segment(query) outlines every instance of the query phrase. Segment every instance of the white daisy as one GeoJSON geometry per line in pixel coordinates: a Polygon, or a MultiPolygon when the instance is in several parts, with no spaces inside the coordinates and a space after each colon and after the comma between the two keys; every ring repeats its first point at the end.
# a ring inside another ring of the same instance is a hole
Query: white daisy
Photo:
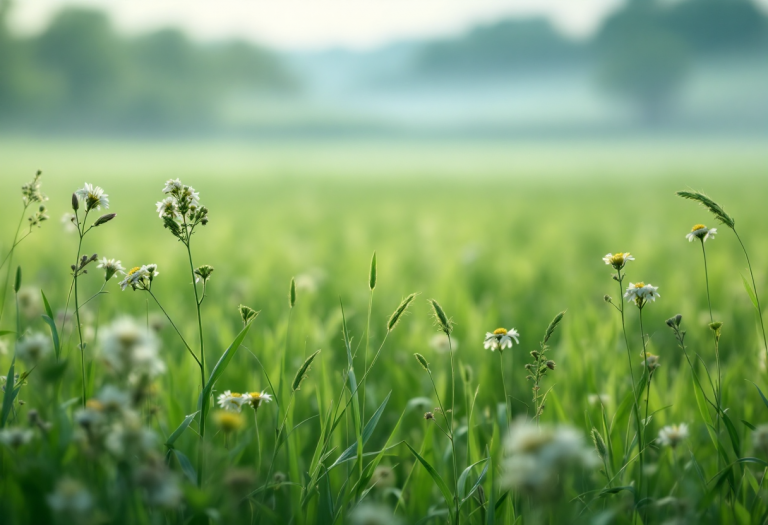
{"type": "Polygon", "coordinates": [[[509,330],[503,328],[499,328],[492,332],[486,333],[484,344],[484,347],[492,351],[501,350],[512,347],[513,343],[519,344],[519,333],[513,328],[509,330]]]}
{"type": "Polygon", "coordinates": [[[135,290],[142,279],[147,276],[146,272],[145,267],[137,267],[139,266],[133,268],[127,273],[125,278],[119,283],[120,286],[123,291],[129,286],[130,286],[135,290]]]}
{"type": "Polygon", "coordinates": [[[227,390],[218,396],[218,403],[224,410],[234,412],[240,412],[242,404],[250,400],[239,393],[232,392],[227,390]]]}
{"type": "Polygon", "coordinates": [[[717,232],[717,228],[708,228],[702,224],[697,224],[692,227],[691,232],[686,235],[686,238],[691,242],[695,239],[699,239],[705,242],[710,238],[714,239],[714,237],[717,232]]]}
{"type": "Polygon", "coordinates": [[[657,297],[661,296],[657,293],[658,287],[655,287],[650,284],[646,284],[642,282],[630,283],[624,296],[628,302],[634,302],[637,306],[642,307],[649,301],[655,301],[657,297]]]}
{"type": "Polygon", "coordinates": [[[661,429],[657,440],[660,445],[674,448],[684,440],[688,438],[689,434],[687,424],[681,423],[682,424],[666,426],[661,429]]]}
{"type": "Polygon", "coordinates": [[[85,203],[86,211],[90,211],[94,209],[99,210],[102,206],[106,209],[109,208],[109,203],[108,196],[101,187],[92,185],[86,182],[83,188],[76,191],[75,194],[85,203]]]}
{"type": "Polygon", "coordinates": [[[13,449],[16,449],[30,442],[34,436],[34,432],[30,429],[26,429],[18,427],[11,427],[0,430],[0,443],[2,443],[13,449]]]}
{"type": "Polygon", "coordinates": [[[272,401],[272,396],[264,391],[260,392],[255,392],[247,393],[243,395],[244,403],[250,403],[253,408],[255,409],[259,407],[261,403],[267,403],[272,401]]]}
{"type": "Polygon", "coordinates": [[[26,336],[17,343],[16,352],[16,356],[21,360],[29,364],[35,364],[48,355],[51,351],[51,347],[49,338],[41,333],[36,332],[26,336]]]}
{"type": "Polygon", "coordinates": [[[623,253],[620,252],[615,254],[609,253],[602,258],[606,265],[611,265],[614,269],[619,270],[623,268],[628,261],[633,261],[634,258],[629,252],[623,253]]]}
{"type": "Polygon", "coordinates": [[[77,481],[69,478],[63,478],[56,483],[56,491],[46,497],[49,506],[56,512],[68,514],[83,514],[90,510],[93,503],[93,499],[91,495],[85,487],[77,481]]]}
{"type": "Polygon", "coordinates": [[[100,261],[98,268],[102,268],[105,269],[105,280],[107,281],[113,277],[117,277],[118,273],[122,273],[126,269],[121,266],[121,261],[114,259],[108,259],[104,256],[100,261]]]}

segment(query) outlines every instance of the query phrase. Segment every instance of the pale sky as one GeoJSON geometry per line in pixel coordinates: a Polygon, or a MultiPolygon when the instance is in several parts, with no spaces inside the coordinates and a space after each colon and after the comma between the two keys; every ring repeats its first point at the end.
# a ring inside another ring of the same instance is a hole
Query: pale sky
{"type": "Polygon", "coordinates": [[[563,32],[576,36],[588,35],[606,15],[621,4],[622,0],[207,0],[15,0],[11,22],[17,32],[34,33],[44,27],[55,12],[63,6],[72,5],[96,7],[109,13],[114,24],[121,32],[133,34],[168,26],[180,28],[196,39],[217,40],[236,37],[243,38],[281,49],[314,49],[334,47],[369,48],[397,40],[428,37],[459,33],[477,24],[491,22],[505,17],[546,16],[563,32]]]}

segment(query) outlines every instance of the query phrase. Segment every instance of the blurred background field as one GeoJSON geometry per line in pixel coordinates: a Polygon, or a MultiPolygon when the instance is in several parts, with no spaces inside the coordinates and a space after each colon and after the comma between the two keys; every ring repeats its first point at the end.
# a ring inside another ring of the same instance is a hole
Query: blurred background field
{"type": "MultiPolygon", "coordinates": [[[[661,298],[643,312],[651,350],[663,363],[655,374],[650,404],[658,410],[648,435],[667,423],[690,422],[692,450],[710,478],[717,472],[717,460],[697,411],[688,368],[664,319],[681,312],[691,348],[713,366],[700,247],[684,238],[694,223],[720,227],[720,234],[707,244],[714,315],[723,322],[724,405],[734,418],[761,424],[766,413],[752,384],[766,374],[753,311],[741,278],[748,273],[736,239],[701,208],[673,196],[677,189],[703,190],[730,211],[749,249],[759,292],[768,286],[767,208],[768,182],[768,18],[765,1],[587,2],[580,14],[558,1],[511,8],[489,0],[476,12],[457,1],[441,10],[428,3],[389,7],[370,3],[380,22],[359,16],[360,33],[340,15],[336,34],[308,11],[300,24],[282,9],[233,0],[208,20],[202,3],[156,11],[132,2],[0,1],[0,240],[5,254],[20,212],[19,187],[41,169],[50,220],[19,246],[13,263],[22,265],[28,307],[23,311],[25,327],[46,332],[37,291],[42,287],[57,312],[64,307],[77,238],[60,220],[70,209],[70,195],[87,181],[105,188],[116,220],[89,233],[83,250],[123,261],[125,268],[156,262],[161,273],[152,288],[188,341],[195,341],[196,319],[185,250],[164,228],[154,209],[166,180],[177,177],[198,189],[211,221],[193,237],[194,262],[216,267],[204,305],[208,363],[213,363],[240,328],[239,303],[262,311],[244,345],[216,389],[267,390],[265,371],[274,379],[286,344],[291,372],[316,348],[324,349],[295,407],[294,423],[313,417],[298,429],[278,466],[296,480],[311,458],[322,414],[339,391],[345,362],[339,301],[343,301],[356,346],[365,332],[370,256],[378,253],[379,281],[373,301],[371,348],[379,347],[390,312],[408,292],[422,293],[385,348],[368,385],[367,415],[392,391],[387,410],[366,452],[380,449],[404,409],[431,392],[431,385],[411,355],[420,351],[433,366],[441,393],[446,391],[449,369],[424,298],[436,298],[456,323],[457,359],[472,367],[478,393],[474,461],[493,439],[501,388],[497,357],[481,347],[484,334],[499,326],[520,330],[522,346],[505,355],[513,415],[531,414],[523,362],[556,312],[568,309],[550,356],[558,363],[544,420],[591,428],[599,413],[589,395],[609,394],[608,412],[613,415],[631,388],[618,317],[602,296],[620,297],[603,255],[628,250],[638,259],[627,266],[628,279],[658,285],[661,298]],[[290,278],[296,277],[298,299],[289,330],[287,297],[290,278]],[[253,21],[273,15],[274,32],[253,21]]],[[[196,406],[199,373],[167,323],[160,323],[167,372],[150,401],[153,428],[165,436],[196,406]]],[[[104,295],[87,305],[89,388],[93,395],[104,376],[96,330],[123,314],[154,321],[160,313],[144,294],[120,290],[113,280],[104,295]]],[[[209,438],[209,480],[222,480],[228,465],[254,465],[256,452],[250,428],[241,435],[244,447],[226,451],[221,434],[209,438]]],[[[430,479],[421,470],[404,511],[410,521],[425,516],[433,499],[430,479]]],[[[421,417],[433,399],[408,414],[399,436],[415,445],[433,441],[421,417]]],[[[79,360],[71,327],[65,333],[70,361],[64,396],[79,396],[79,360]]],[[[388,457],[401,488],[413,463],[406,450],[388,457]]],[[[25,389],[24,400],[52,419],[47,390],[25,389]]],[[[274,405],[260,415],[266,451],[278,423],[274,405]]],[[[449,478],[448,455],[439,435],[431,453],[440,471],[449,478]]],[[[627,311],[634,360],[641,362],[636,310],[627,311]]],[[[102,272],[92,271],[81,280],[83,298],[99,290],[102,272]]],[[[355,20],[357,6],[341,0],[326,7],[355,20]]],[[[178,445],[192,457],[197,441],[189,431],[178,445]]],[[[657,486],[673,485],[675,476],[661,468],[657,486]]],[[[50,492],[52,480],[41,479],[29,494],[50,492]]],[[[348,435],[336,434],[333,446],[347,447],[348,435]]],[[[739,423],[738,432],[748,448],[750,431],[739,423]]],[[[2,330],[12,323],[10,295],[2,330]]],[[[7,370],[11,353],[0,354],[0,369],[7,370]]],[[[612,437],[620,450],[623,428],[612,437]]],[[[456,414],[466,424],[466,406],[456,414]]]]}

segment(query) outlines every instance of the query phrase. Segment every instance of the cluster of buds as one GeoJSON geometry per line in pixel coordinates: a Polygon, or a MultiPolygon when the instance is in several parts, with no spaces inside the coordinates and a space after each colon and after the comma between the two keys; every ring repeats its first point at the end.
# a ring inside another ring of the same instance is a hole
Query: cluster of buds
{"type": "Polygon", "coordinates": [[[184,243],[188,243],[194,228],[199,224],[205,226],[208,222],[208,209],[199,203],[199,194],[193,187],[182,184],[179,179],[167,181],[163,191],[168,196],[157,204],[157,211],[166,228],[176,237],[184,243]]]}
{"type": "Polygon", "coordinates": [[[35,226],[40,227],[41,223],[49,219],[49,217],[46,213],[46,207],[41,204],[38,208],[38,210],[28,218],[29,224],[30,229],[35,226]]]}
{"type": "Polygon", "coordinates": [[[74,275],[78,276],[87,273],[86,267],[91,263],[97,260],[98,256],[95,252],[92,256],[83,255],[76,265],[71,265],[71,269],[74,275]]]}
{"type": "Polygon", "coordinates": [[[43,202],[49,199],[40,191],[42,171],[37,171],[36,174],[32,180],[22,186],[22,200],[25,206],[25,207],[36,202],[43,202]]]}

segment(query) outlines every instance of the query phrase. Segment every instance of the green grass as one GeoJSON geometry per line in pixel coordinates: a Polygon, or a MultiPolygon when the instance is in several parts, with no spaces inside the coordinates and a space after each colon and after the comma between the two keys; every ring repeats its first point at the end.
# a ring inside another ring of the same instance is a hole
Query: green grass
{"type": "MultiPolygon", "coordinates": [[[[50,435],[14,452],[4,447],[0,499],[9,524],[49,522],[48,507],[38,503],[64,474],[88,485],[107,521],[180,523],[213,508],[229,522],[326,523],[340,493],[349,494],[360,473],[354,461],[341,464],[320,480],[318,493],[304,494],[317,442],[324,434],[329,407],[336,407],[347,364],[339,300],[344,304],[357,380],[363,376],[370,256],[377,251],[378,281],[372,303],[369,361],[386,334],[386,322],[402,298],[413,291],[421,293],[388,339],[366,383],[364,414],[367,418],[390,396],[364,452],[406,441],[453,487],[453,467],[448,439],[421,416],[438,405],[428,376],[412,355],[416,351],[427,358],[443,402],[450,398],[450,358],[429,346],[436,329],[426,299],[436,298],[455,323],[457,385],[455,413],[459,470],[492,454],[484,484],[485,500],[499,501],[504,410],[498,356],[482,348],[484,334],[500,326],[519,329],[522,343],[503,354],[513,417],[532,416],[530,383],[523,368],[555,313],[568,310],[546,354],[558,364],[542,383],[549,392],[541,422],[571,424],[587,435],[593,425],[602,430],[600,410],[587,402],[588,394],[608,393],[607,423],[619,412],[612,438],[614,472],[621,467],[630,413],[619,408],[632,390],[619,318],[602,295],[619,300],[617,285],[601,258],[606,252],[629,251],[638,259],[627,266],[628,280],[652,282],[662,296],[642,312],[650,352],[660,355],[661,368],[653,375],[650,402],[652,417],[645,438],[654,439],[663,425],[687,422],[692,436],[678,452],[678,471],[672,469],[669,449],[648,449],[650,503],[640,512],[647,523],[676,517],[709,522],[758,522],[768,506],[753,497],[763,469],[758,463],[735,467],[733,488],[721,488],[708,501],[697,468],[707,483],[718,473],[718,459],[695,399],[690,370],[665,320],[681,312],[689,350],[715,369],[700,248],[683,237],[695,222],[719,227],[719,236],[706,244],[714,315],[724,323],[720,349],[723,372],[723,401],[742,446],[738,457],[766,457],[752,446],[752,431],[741,420],[757,425],[768,419],[768,409],[749,380],[765,386],[755,314],[742,282],[747,267],[735,237],[702,208],[674,196],[675,189],[704,190],[734,216],[749,251],[764,304],[768,250],[765,238],[768,155],[758,142],[661,141],[557,143],[447,142],[144,143],[7,141],[1,144],[0,211],[4,257],[21,209],[18,188],[41,168],[51,220],[18,246],[14,261],[23,267],[24,286],[44,290],[54,310],[64,309],[77,238],[63,233],[59,218],[69,210],[70,194],[87,180],[105,188],[117,219],[87,235],[83,252],[121,259],[125,267],[157,262],[160,273],[152,289],[194,350],[198,350],[194,299],[185,248],[164,228],[153,209],[166,179],[177,177],[198,189],[211,221],[193,236],[194,264],[215,266],[203,307],[207,374],[242,327],[237,308],[242,303],[262,311],[214,390],[270,391],[265,372],[277,389],[282,350],[286,347],[285,392],[305,357],[322,349],[296,396],[287,422],[289,432],[270,473],[269,462],[283,415],[273,403],[258,409],[259,443],[250,412],[244,428],[226,441],[209,418],[204,490],[184,482],[184,512],[148,510],[137,493],[114,483],[129,466],[96,468],[68,436],[72,413],[79,404],[80,364],[71,324],[62,336],[66,367],[57,400],[76,400],[60,409],[45,365],[32,370],[11,422],[24,426],[31,407],[56,425],[50,435]],[[263,486],[279,470],[294,484],[261,492],[240,506],[225,481],[236,466],[253,472],[245,493],[263,486]],[[297,301],[289,322],[288,290],[292,276],[298,282],[297,301]],[[473,369],[468,390],[458,377],[459,363],[473,369]],[[464,432],[471,398],[477,390],[470,433],[464,432]],[[676,503],[656,505],[672,493],[676,503]]],[[[160,332],[167,373],[155,380],[155,393],[139,409],[161,442],[195,409],[200,388],[200,372],[170,326],[160,332]]],[[[540,509],[557,509],[537,517],[557,523],[579,513],[630,524],[631,492],[623,491],[584,506],[574,496],[608,487],[597,467],[563,481],[563,492],[552,506],[517,494],[499,507],[496,523],[514,523],[513,512],[533,524],[540,509]]],[[[398,491],[374,489],[365,497],[392,506],[410,524],[447,505],[430,476],[404,444],[391,447],[379,461],[393,467],[398,491]]],[[[143,320],[160,312],[145,293],[120,290],[115,281],[84,309],[94,329],[126,313],[143,320]]],[[[330,439],[327,467],[357,439],[351,403],[330,439]]],[[[99,358],[99,343],[91,338],[86,349],[90,397],[110,380],[99,358]]],[[[642,349],[636,308],[627,306],[627,324],[637,378],[642,349]]],[[[196,420],[174,445],[197,467],[196,420]]],[[[486,511],[476,500],[463,507],[461,523],[479,523],[486,511]]],[[[101,271],[81,277],[81,297],[89,297],[101,287],[101,271]]],[[[13,330],[16,323],[10,290],[1,329],[13,330]]],[[[22,319],[22,328],[49,333],[38,314],[22,319]]],[[[724,428],[718,438],[730,460],[738,458],[724,428]]],[[[635,468],[611,486],[637,484],[635,468]]],[[[3,376],[11,363],[13,345],[0,361],[3,376]]],[[[471,487],[483,465],[468,476],[471,487]]]]}

